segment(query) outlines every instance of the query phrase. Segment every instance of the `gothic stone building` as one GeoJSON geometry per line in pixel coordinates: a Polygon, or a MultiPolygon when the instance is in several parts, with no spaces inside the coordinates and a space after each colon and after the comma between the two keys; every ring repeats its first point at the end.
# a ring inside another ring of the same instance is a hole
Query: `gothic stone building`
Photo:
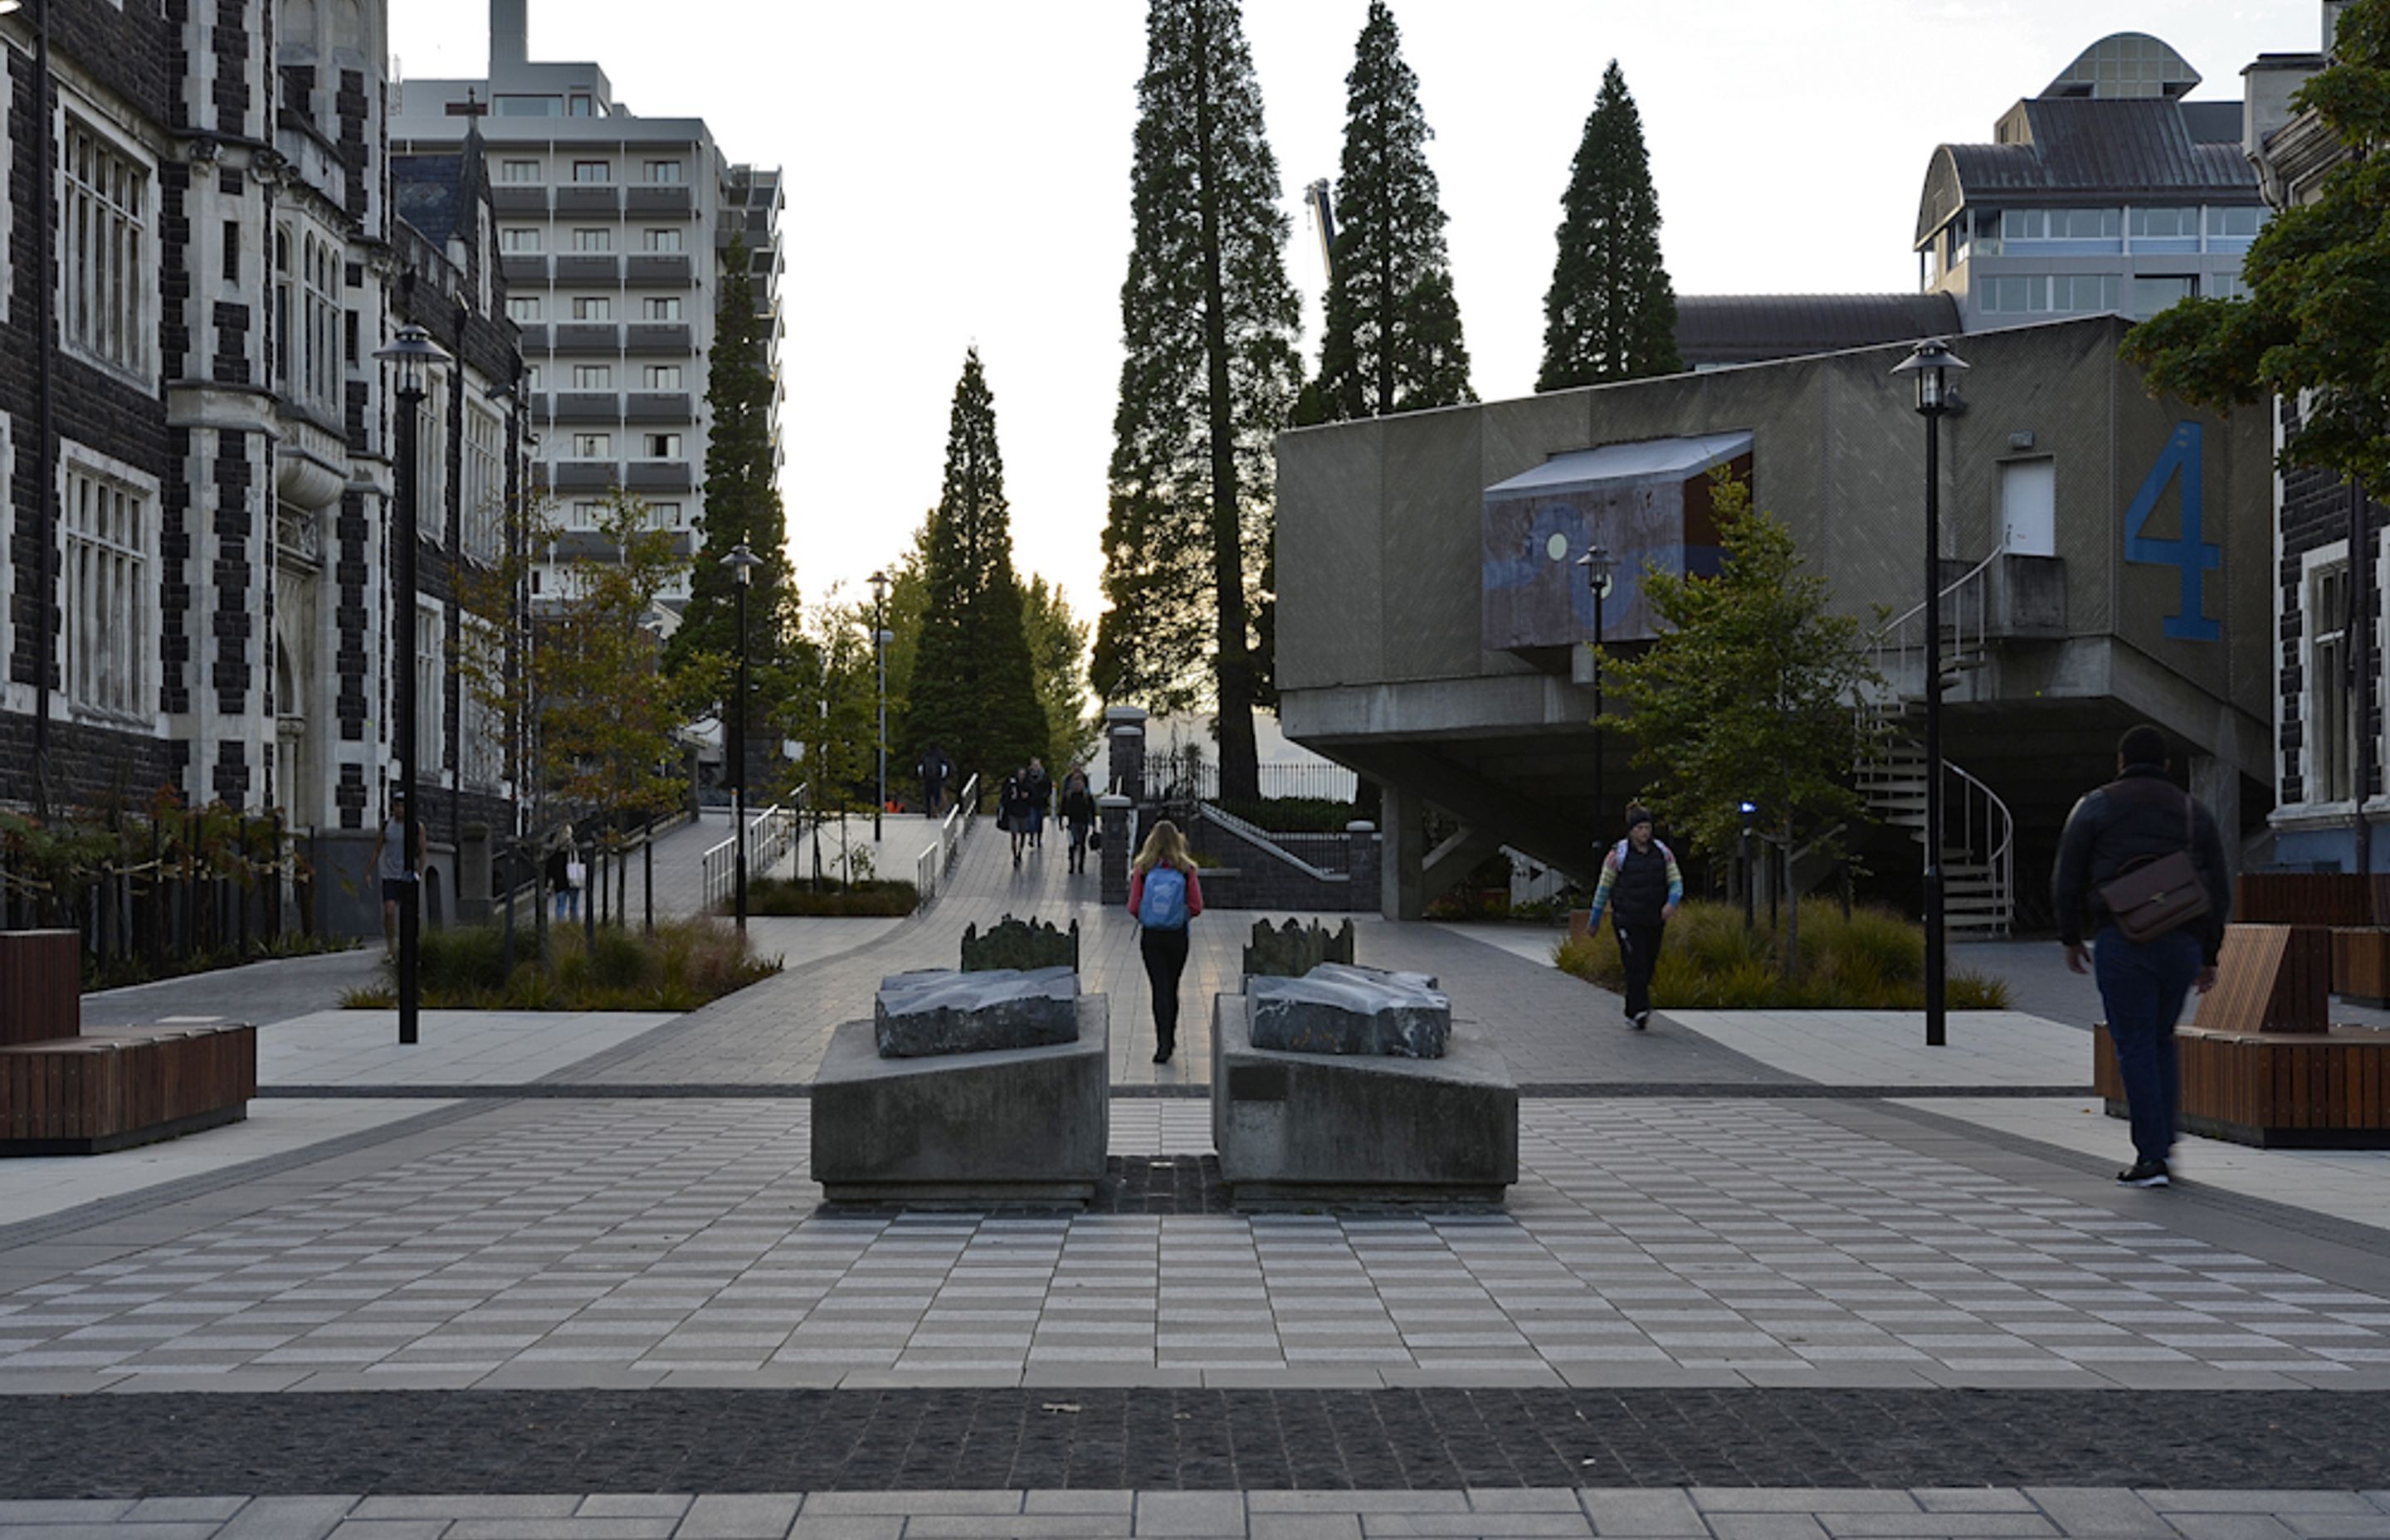
{"type": "Polygon", "coordinates": [[[47,669],[46,799],[64,816],[171,788],[186,799],[280,814],[313,842],[322,920],[344,929],[370,923],[362,857],[391,781],[394,643],[412,625],[420,658],[420,763],[435,848],[470,822],[511,831],[515,802],[493,723],[456,677],[461,648],[512,622],[506,600],[469,615],[459,572],[500,557],[521,478],[519,351],[492,251],[490,215],[476,155],[392,163],[387,152],[386,0],[48,0],[53,111],[43,122],[31,7],[0,20],[7,198],[0,212],[8,283],[0,294],[0,805],[36,801],[35,718],[47,669]],[[436,379],[424,412],[418,592],[402,604],[392,593],[392,396],[375,351],[408,323],[423,325],[459,362],[436,379]],[[45,160],[55,165],[50,455],[40,431],[40,248],[45,160]],[[43,606],[44,539],[56,608],[43,606]]]}

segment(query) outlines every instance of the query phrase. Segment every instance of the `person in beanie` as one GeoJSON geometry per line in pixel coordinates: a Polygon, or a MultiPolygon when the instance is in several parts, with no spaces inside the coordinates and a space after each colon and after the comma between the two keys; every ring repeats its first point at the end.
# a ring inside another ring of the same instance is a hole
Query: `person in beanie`
{"type": "Polygon", "coordinates": [[[1639,805],[1630,805],[1626,812],[1627,836],[1607,853],[1592,905],[1587,933],[1597,933],[1605,909],[1612,911],[1625,977],[1625,1013],[1635,1030],[1646,1030],[1651,1014],[1650,987],[1667,919],[1673,918],[1683,896],[1683,879],[1674,853],[1654,837],[1653,815],[1639,805]]]}
{"type": "Polygon", "coordinates": [[[2191,989],[2204,994],[2213,987],[2232,896],[2220,832],[2210,812],[2168,778],[2165,738],[2146,723],[2126,731],[2117,746],[2117,778],[2082,797],[2067,818],[2052,881],[2052,897],[2067,966],[2074,973],[2094,972],[2126,1097],[2136,1160],[2115,1176],[2121,1186],[2163,1188],[2172,1181],[2169,1162],[2178,1118],[2179,1086],[2175,1029],[2191,989]],[[2209,894],[2208,914],[2143,942],[2127,941],[2100,900],[2100,888],[2139,865],[2185,850],[2209,894]],[[2094,927],[2091,959],[2088,969],[2084,936],[2087,914],[2094,927]]]}

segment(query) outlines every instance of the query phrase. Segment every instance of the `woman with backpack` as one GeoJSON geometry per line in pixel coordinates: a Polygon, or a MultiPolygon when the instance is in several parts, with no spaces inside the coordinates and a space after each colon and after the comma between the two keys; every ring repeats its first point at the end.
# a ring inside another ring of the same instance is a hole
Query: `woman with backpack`
{"type": "Polygon", "coordinates": [[[1165,1064],[1174,1057],[1178,1013],[1178,990],[1189,950],[1189,921],[1203,909],[1195,864],[1184,837],[1172,822],[1164,818],[1154,825],[1132,866],[1127,905],[1140,925],[1140,950],[1151,990],[1157,1034],[1153,1063],[1165,1064]]]}

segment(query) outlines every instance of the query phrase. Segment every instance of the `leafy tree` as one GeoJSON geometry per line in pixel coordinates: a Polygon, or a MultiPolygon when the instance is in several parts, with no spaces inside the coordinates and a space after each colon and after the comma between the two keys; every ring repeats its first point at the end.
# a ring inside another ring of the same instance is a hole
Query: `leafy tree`
{"type": "Polygon", "coordinates": [[[2197,298],[2178,302],[2127,333],[2123,356],[2146,371],[2152,388],[2217,409],[2276,395],[2299,403],[2299,425],[2281,448],[2281,465],[2325,469],[2376,490],[2390,485],[2390,158],[2367,151],[2390,140],[2390,0],[2356,0],[2339,17],[2332,63],[2310,79],[2293,100],[2296,109],[2313,111],[2354,153],[2325,177],[2316,201],[2278,212],[2251,245],[2243,266],[2246,298],[2197,298]]]}
{"type": "Polygon", "coordinates": [[[1372,0],[1348,81],[1348,118],[1343,154],[1317,402],[1327,420],[1339,420],[1457,404],[1474,400],[1444,234],[1446,220],[1424,148],[1432,134],[1419,104],[1416,76],[1401,57],[1397,26],[1384,0],[1372,0]]]}
{"type": "Polygon", "coordinates": [[[884,611],[885,627],[891,634],[885,657],[891,775],[891,787],[912,785],[919,741],[909,725],[909,687],[928,603],[926,571],[928,525],[926,518],[901,556],[882,569],[890,580],[884,611]]]}
{"type": "Polygon", "coordinates": [[[1058,784],[1065,771],[1093,756],[1100,728],[1086,694],[1086,660],[1090,626],[1074,617],[1062,589],[1034,573],[1022,596],[1022,614],[1039,700],[1048,725],[1048,739],[1044,757],[1058,784]]]}
{"type": "MultiPolygon", "coordinates": [[[[773,434],[776,384],[767,366],[766,319],[757,316],[746,245],[735,237],[726,256],[710,360],[708,399],[713,419],[706,457],[702,545],[691,573],[690,598],[665,651],[666,669],[676,676],[705,668],[704,659],[736,658],[739,648],[734,573],[722,561],[743,541],[762,564],[751,570],[748,612],[752,700],[763,695],[756,686],[766,677],[776,679],[792,664],[791,644],[798,628],[797,596],[786,551],[786,520],[778,492],[773,434]]],[[[718,713],[727,710],[726,696],[708,701],[718,713]]],[[[765,735],[751,731],[748,741],[761,747],[765,735]]]]}
{"type": "Polygon", "coordinates": [[[1639,658],[1602,657],[1605,677],[1627,709],[1613,714],[1636,743],[1636,762],[1655,773],[1640,797],[1702,850],[1719,854],[1734,850],[1741,830],[1740,802],[1754,801],[1787,846],[1817,839],[1862,814],[1863,802],[1851,785],[1852,769],[1874,748],[1874,730],[1855,708],[1863,687],[1882,684],[1867,661],[1861,622],[1831,612],[1827,581],[1807,570],[1786,525],[1751,503],[1747,485],[1720,476],[1713,494],[1725,560],[1715,578],[1680,577],[1648,568],[1642,578],[1644,597],[1664,628],[1639,658]]]}
{"type": "Polygon", "coordinates": [[[940,742],[957,767],[957,786],[976,772],[986,785],[1046,748],[1048,730],[1038,700],[1011,555],[1009,520],[992,398],[976,348],[970,351],[954,395],[943,494],[928,523],[923,551],[926,602],[906,684],[907,728],[915,737],[907,753],[930,738],[940,742]]]}
{"type": "Polygon", "coordinates": [[[1677,372],[1683,366],[1674,339],[1677,303],[1659,245],[1660,216],[1639,114],[1614,59],[1608,65],[1575,156],[1563,206],[1553,279],[1546,300],[1545,357],[1536,388],[1540,391],[1677,372]]]}
{"type": "Polygon", "coordinates": [[[1278,166],[1265,138],[1261,99],[1235,0],[1151,0],[1132,170],[1133,246],[1122,299],[1124,348],[1104,542],[1107,610],[1098,627],[1093,684],[1105,699],[1137,698],[1158,710],[1186,709],[1207,697],[1217,712],[1224,793],[1252,796],[1259,779],[1253,708],[1269,698],[1266,563],[1272,531],[1272,437],[1287,423],[1302,372],[1294,347],[1300,310],[1282,261],[1291,225],[1279,205],[1278,166]]]}
{"type": "MultiPolygon", "coordinates": [[[[850,604],[836,588],[805,613],[803,642],[815,666],[809,677],[795,681],[775,702],[775,725],[800,747],[797,773],[809,788],[803,817],[814,832],[814,874],[818,879],[823,868],[823,828],[834,823],[841,828],[831,856],[846,882],[871,876],[867,855],[845,837],[845,820],[852,815],[867,815],[877,798],[877,685],[870,642],[872,608],[868,597],[850,604]]],[[[894,783],[895,766],[892,750],[891,778],[894,783]]]]}

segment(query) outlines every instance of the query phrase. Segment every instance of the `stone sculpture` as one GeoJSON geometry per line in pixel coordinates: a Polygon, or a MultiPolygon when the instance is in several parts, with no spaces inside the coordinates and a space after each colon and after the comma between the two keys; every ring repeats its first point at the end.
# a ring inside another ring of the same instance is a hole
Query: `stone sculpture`
{"type": "Polygon", "coordinates": [[[1333,962],[1350,965],[1356,961],[1354,926],[1349,918],[1333,933],[1316,921],[1306,925],[1290,918],[1278,928],[1262,919],[1254,923],[1251,941],[1243,951],[1242,972],[1249,977],[1300,978],[1323,963],[1333,962]]]}
{"type": "Polygon", "coordinates": [[[1000,969],[1037,969],[1060,966],[1077,970],[1080,954],[1080,930],[1075,918],[1065,932],[1049,922],[1018,918],[1007,914],[983,935],[975,922],[966,928],[961,943],[961,969],[972,972],[1000,969]]]}
{"type": "Polygon", "coordinates": [[[959,1053],[977,1053],[1072,1043],[1079,1037],[1079,980],[1072,967],[1056,966],[1026,970],[919,970],[884,978],[875,1001],[875,1040],[880,1057],[900,1059],[959,1053]]]}
{"type": "Polygon", "coordinates": [[[1254,1047],[1304,1053],[1441,1059],[1451,1032],[1450,1004],[1431,975],[1395,972],[1328,963],[1294,979],[1262,977],[1250,980],[1252,1044],[1254,1047]]]}

